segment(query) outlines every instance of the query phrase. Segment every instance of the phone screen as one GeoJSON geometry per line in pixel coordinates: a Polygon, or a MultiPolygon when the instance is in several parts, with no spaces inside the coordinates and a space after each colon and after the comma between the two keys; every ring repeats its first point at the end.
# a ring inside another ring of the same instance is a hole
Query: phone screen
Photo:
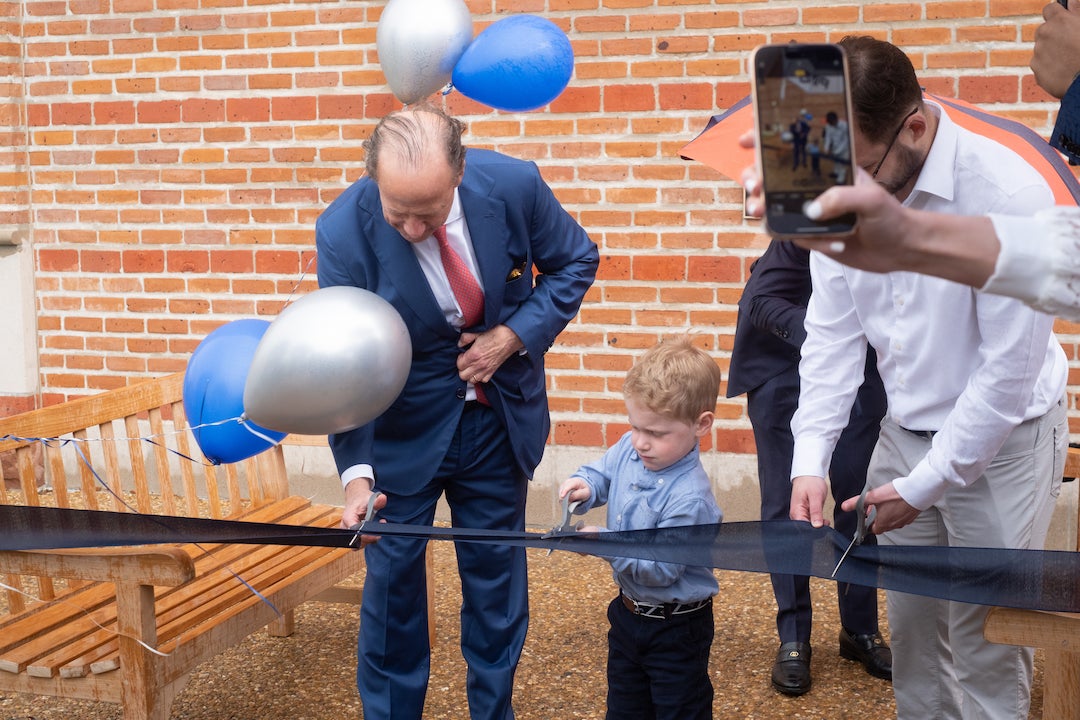
{"type": "Polygon", "coordinates": [[[753,95],[758,136],[758,149],[765,200],[765,220],[770,233],[779,236],[838,235],[849,233],[855,224],[854,214],[821,222],[812,221],[803,214],[804,205],[833,185],[854,183],[851,126],[852,119],[845,56],[837,44],[789,44],[760,46],[753,55],[753,95]]]}

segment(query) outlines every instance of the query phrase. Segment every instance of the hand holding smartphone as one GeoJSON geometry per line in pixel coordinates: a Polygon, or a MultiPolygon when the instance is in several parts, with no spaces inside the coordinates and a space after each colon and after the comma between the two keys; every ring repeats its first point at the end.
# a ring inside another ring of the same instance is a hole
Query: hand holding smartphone
{"type": "Polygon", "coordinates": [[[783,238],[847,235],[852,232],[856,220],[853,214],[817,223],[804,213],[805,205],[833,185],[854,183],[853,161],[852,114],[846,57],[839,45],[789,43],[761,46],[755,50],[752,58],[753,98],[758,141],[756,145],[762,177],[765,225],[770,234],[783,238]]]}

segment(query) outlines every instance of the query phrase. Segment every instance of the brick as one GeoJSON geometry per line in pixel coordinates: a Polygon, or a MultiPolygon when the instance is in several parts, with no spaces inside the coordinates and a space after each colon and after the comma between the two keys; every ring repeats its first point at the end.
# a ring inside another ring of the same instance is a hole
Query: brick
{"type": "Polygon", "coordinates": [[[221,100],[195,98],[182,101],[181,106],[181,118],[184,123],[220,122],[225,120],[225,102],[221,100]]]}

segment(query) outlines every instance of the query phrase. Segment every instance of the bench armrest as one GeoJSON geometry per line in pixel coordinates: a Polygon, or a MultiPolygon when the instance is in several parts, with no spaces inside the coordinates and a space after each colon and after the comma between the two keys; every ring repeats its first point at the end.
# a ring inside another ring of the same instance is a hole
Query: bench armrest
{"type": "Polygon", "coordinates": [[[191,558],[183,549],[172,547],[138,548],[106,548],[35,551],[0,551],[0,576],[7,573],[59,577],[81,580],[109,582],[132,582],[143,585],[178,586],[193,579],[195,575],[195,567],[191,558]]]}

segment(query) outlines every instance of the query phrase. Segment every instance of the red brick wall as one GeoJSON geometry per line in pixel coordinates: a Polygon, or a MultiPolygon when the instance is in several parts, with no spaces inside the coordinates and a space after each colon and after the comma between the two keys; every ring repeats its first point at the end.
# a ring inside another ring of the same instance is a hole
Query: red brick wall
{"type": "MultiPolygon", "coordinates": [[[[0,215],[31,219],[36,259],[42,403],[125,384],[133,377],[179,371],[201,338],[223,322],[244,317],[274,317],[299,281],[301,293],[315,288],[310,266],[315,216],[362,171],[361,141],[378,118],[399,105],[385,86],[374,44],[382,2],[240,0],[25,0],[6,4],[0,60],[10,71],[1,109],[6,127],[0,215]]],[[[833,3],[670,0],[472,0],[475,32],[511,13],[543,14],[567,31],[576,53],[575,74],[565,92],[544,111],[499,113],[452,92],[446,103],[470,124],[470,141],[538,162],[558,196],[601,246],[602,268],[579,316],[548,357],[555,445],[602,446],[624,430],[620,380],[636,353],[668,334],[692,330],[725,369],[745,270],[766,242],[755,226],[742,222],[740,188],[706,167],[679,159],[678,150],[704,127],[707,118],[747,94],[747,52],[760,42],[835,39],[850,33],[871,33],[905,47],[929,91],[967,100],[1016,118],[1048,136],[1056,106],[1034,83],[1027,65],[1043,0],[844,1],[833,3]]],[[[753,451],[742,399],[721,402],[713,446],[723,451],[753,451]]],[[[1061,323],[1058,328],[1078,383],[1077,327],[1061,323]]]]}

